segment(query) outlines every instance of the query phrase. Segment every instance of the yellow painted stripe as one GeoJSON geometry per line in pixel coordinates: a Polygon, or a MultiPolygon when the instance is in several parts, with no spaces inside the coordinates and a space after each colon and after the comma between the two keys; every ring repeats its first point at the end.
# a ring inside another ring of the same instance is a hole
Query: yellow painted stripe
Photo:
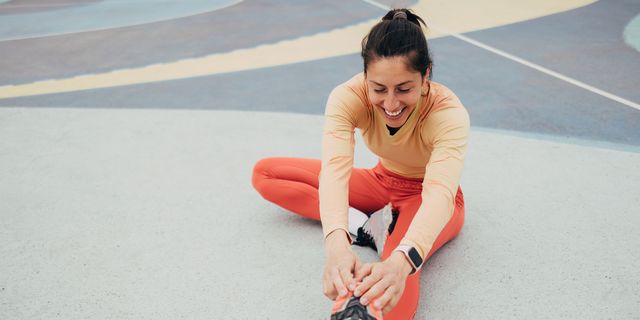
{"type": "MultiPolygon", "coordinates": [[[[270,44],[197,58],[147,66],[139,68],[118,70],[105,73],[76,76],[71,78],[42,81],[26,84],[4,86],[0,87],[0,99],[77,91],[182,79],[282,65],[350,54],[359,52],[359,45],[362,38],[379,19],[373,19],[365,22],[317,34],[270,44]]],[[[566,0],[562,1],[542,0],[513,1],[503,0],[488,0],[476,1],[472,7],[464,0],[421,0],[413,8],[416,13],[425,18],[428,24],[438,29],[454,33],[468,32],[518,22],[568,10],[593,3],[593,0],[566,0]]],[[[445,35],[430,30],[429,39],[445,35]]]]}

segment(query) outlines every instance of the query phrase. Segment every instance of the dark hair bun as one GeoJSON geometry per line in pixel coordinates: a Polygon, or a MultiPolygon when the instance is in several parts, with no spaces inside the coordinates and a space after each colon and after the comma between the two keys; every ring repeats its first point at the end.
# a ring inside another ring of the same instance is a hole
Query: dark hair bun
{"type": "Polygon", "coordinates": [[[388,12],[381,20],[394,20],[405,19],[419,26],[423,25],[426,26],[426,24],[422,18],[413,13],[410,9],[403,8],[401,9],[393,9],[388,12]]]}
{"type": "Polygon", "coordinates": [[[364,64],[364,72],[367,73],[367,68],[370,63],[381,58],[392,57],[406,57],[408,68],[431,78],[432,74],[432,61],[422,25],[426,26],[424,20],[409,10],[409,9],[391,9],[369,32],[362,40],[362,47],[361,54],[364,64]]]}
{"type": "Polygon", "coordinates": [[[407,19],[407,14],[403,11],[396,11],[394,14],[392,19],[407,19]]]}

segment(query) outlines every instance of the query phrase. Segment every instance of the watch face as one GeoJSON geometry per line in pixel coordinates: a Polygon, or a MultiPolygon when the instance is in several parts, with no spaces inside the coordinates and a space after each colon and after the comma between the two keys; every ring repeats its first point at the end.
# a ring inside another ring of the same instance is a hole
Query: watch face
{"type": "Polygon", "coordinates": [[[416,267],[420,267],[422,263],[422,259],[419,254],[415,248],[411,248],[408,252],[410,258],[416,267]]]}

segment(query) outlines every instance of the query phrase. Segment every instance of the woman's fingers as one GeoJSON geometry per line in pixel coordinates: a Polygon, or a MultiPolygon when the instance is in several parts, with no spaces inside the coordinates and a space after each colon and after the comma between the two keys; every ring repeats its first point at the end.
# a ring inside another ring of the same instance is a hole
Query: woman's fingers
{"type": "Polygon", "coordinates": [[[358,281],[359,281],[357,278],[357,273],[363,265],[358,257],[356,255],[356,257],[353,269],[351,275],[352,282],[350,286],[349,284],[348,286],[351,291],[354,291],[358,281]]]}
{"type": "Polygon", "coordinates": [[[364,305],[372,303],[374,308],[382,310],[384,313],[388,313],[399,301],[403,293],[407,276],[405,275],[402,267],[396,261],[388,259],[382,262],[367,264],[363,265],[355,270],[355,277],[358,283],[354,291],[354,295],[360,298],[360,302],[364,305]]]}
{"type": "Polygon", "coordinates": [[[343,296],[347,295],[347,290],[345,285],[340,274],[340,272],[337,267],[333,267],[331,273],[331,279],[336,290],[337,290],[338,296],[342,297],[343,296]]]}
{"type": "Polygon", "coordinates": [[[385,313],[389,312],[395,305],[399,299],[400,295],[396,286],[392,285],[387,288],[383,294],[373,300],[373,307],[381,310],[385,313]]]}
{"type": "Polygon", "coordinates": [[[385,315],[391,311],[398,303],[402,295],[402,293],[396,291],[396,293],[395,295],[391,297],[390,301],[384,306],[383,305],[382,311],[383,315],[385,315]]]}
{"type": "Polygon", "coordinates": [[[382,278],[374,284],[367,292],[360,298],[360,303],[364,305],[368,304],[369,303],[374,299],[382,295],[385,291],[390,285],[389,281],[385,278],[382,278]]]}
{"type": "Polygon", "coordinates": [[[329,274],[325,272],[323,278],[323,292],[325,296],[332,300],[335,300],[337,296],[337,291],[334,286],[332,281],[329,276],[329,274]]]}
{"type": "Polygon", "coordinates": [[[343,283],[345,287],[352,291],[355,289],[355,280],[353,279],[353,275],[351,270],[352,269],[341,266],[339,270],[340,275],[343,283]]]}
{"type": "Polygon", "coordinates": [[[335,300],[337,296],[345,296],[348,292],[347,285],[355,286],[355,282],[353,278],[353,274],[354,266],[358,264],[358,258],[349,248],[344,250],[338,249],[332,251],[330,250],[327,251],[327,259],[325,265],[325,269],[323,273],[323,292],[330,300],[335,300]]]}
{"type": "Polygon", "coordinates": [[[356,268],[355,276],[356,278],[356,282],[360,282],[362,281],[364,277],[368,276],[371,272],[373,265],[374,264],[369,263],[361,265],[359,268],[356,268]]]}
{"type": "Polygon", "coordinates": [[[382,278],[382,274],[378,273],[373,270],[373,265],[369,273],[356,288],[354,292],[355,297],[356,296],[360,296],[362,295],[369,290],[375,284],[382,278]]]}

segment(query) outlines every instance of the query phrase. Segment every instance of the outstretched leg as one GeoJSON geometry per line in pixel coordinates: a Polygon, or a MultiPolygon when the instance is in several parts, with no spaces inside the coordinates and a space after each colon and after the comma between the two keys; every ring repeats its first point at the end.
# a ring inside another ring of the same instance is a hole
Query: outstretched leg
{"type": "MultiPolygon", "coordinates": [[[[400,213],[396,226],[386,243],[382,258],[383,260],[390,256],[393,251],[399,244],[408,229],[411,222],[421,203],[421,196],[416,196],[396,204],[400,213]]],[[[420,271],[408,277],[406,283],[404,291],[398,303],[384,318],[386,320],[403,320],[412,319],[416,312],[419,298],[420,271]]],[[[456,203],[454,212],[451,218],[437,237],[430,251],[425,259],[425,261],[440,248],[449,241],[456,237],[463,225],[464,221],[464,205],[463,194],[459,188],[455,201],[456,203]]]]}

